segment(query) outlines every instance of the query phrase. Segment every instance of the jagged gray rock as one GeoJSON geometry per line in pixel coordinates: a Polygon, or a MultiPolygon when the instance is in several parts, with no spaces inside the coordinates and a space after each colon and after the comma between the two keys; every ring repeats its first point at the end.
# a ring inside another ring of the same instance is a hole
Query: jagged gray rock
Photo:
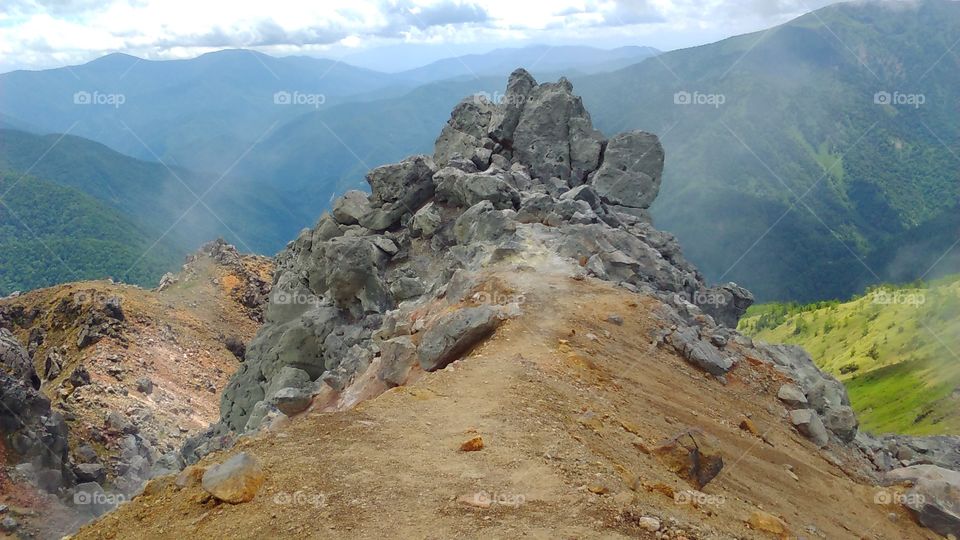
{"type": "Polygon", "coordinates": [[[378,378],[391,386],[399,386],[405,382],[412,368],[417,362],[417,349],[410,336],[400,336],[382,342],[380,346],[381,352],[381,367],[378,373],[378,378]]]}
{"type": "Polygon", "coordinates": [[[829,443],[829,435],[822,421],[816,411],[812,409],[797,409],[790,412],[790,418],[791,422],[797,429],[802,434],[808,438],[818,446],[823,447],[829,443]]]}
{"type": "Polygon", "coordinates": [[[463,309],[434,322],[424,333],[419,349],[419,363],[424,371],[433,371],[443,368],[496,329],[500,322],[499,311],[491,306],[485,305],[477,307],[463,309]]]}
{"type": "Polygon", "coordinates": [[[664,152],[658,138],[654,134],[638,131],[618,134],[609,141],[603,154],[603,165],[589,178],[589,183],[606,203],[631,208],[648,209],[659,193],[664,165],[664,152]]]}
{"type": "MultiPolygon", "coordinates": [[[[565,78],[556,83],[547,83],[534,86],[522,101],[522,107],[516,127],[511,137],[513,150],[519,159],[530,167],[531,176],[538,178],[556,177],[568,183],[571,187],[582,184],[588,175],[599,167],[604,141],[603,135],[592,127],[592,122],[579,97],[572,94],[572,86],[565,78]]],[[[511,77],[511,82],[518,78],[526,79],[526,75],[515,72],[511,77]]]]}
{"type": "Polygon", "coordinates": [[[75,482],[74,469],[69,456],[68,429],[62,414],[51,409],[51,403],[39,390],[40,382],[25,348],[7,330],[0,330],[0,435],[3,439],[0,443],[12,452],[14,462],[29,463],[40,488],[50,492],[57,492],[60,488],[72,486],[75,482]]]}
{"type": "Polygon", "coordinates": [[[332,212],[334,217],[338,223],[345,225],[354,225],[359,224],[359,219],[371,211],[367,195],[361,191],[351,190],[346,193],[335,201],[332,212]]]}

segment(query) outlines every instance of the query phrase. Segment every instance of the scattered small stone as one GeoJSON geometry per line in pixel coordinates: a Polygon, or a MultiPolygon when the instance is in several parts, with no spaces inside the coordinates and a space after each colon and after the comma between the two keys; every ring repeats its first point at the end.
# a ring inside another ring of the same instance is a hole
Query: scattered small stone
{"type": "Polygon", "coordinates": [[[3,530],[5,532],[11,533],[15,531],[19,528],[19,523],[13,518],[8,516],[3,519],[0,523],[0,530],[3,530]]]}
{"type": "Polygon", "coordinates": [[[474,494],[469,494],[458,497],[457,501],[461,504],[477,508],[487,509],[493,504],[489,496],[482,492],[479,492],[474,494]]]}
{"type": "Polygon", "coordinates": [[[609,494],[610,490],[607,486],[600,484],[594,484],[587,487],[588,491],[595,494],[602,495],[609,494]]]}
{"type": "Polygon", "coordinates": [[[650,532],[655,532],[659,530],[661,526],[660,520],[654,517],[645,516],[637,519],[637,525],[641,528],[650,532]]]}
{"type": "Polygon", "coordinates": [[[746,431],[756,436],[761,436],[760,432],[755,423],[749,418],[743,417],[740,422],[739,427],[741,430],[746,431]]]}
{"type": "Polygon", "coordinates": [[[788,535],[788,529],[786,523],[778,517],[763,511],[757,510],[752,513],[747,522],[754,530],[765,531],[776,535],[783,536],[788,535]]]}
{"type": "Polygon", "coordinates": [[[148,377],[138,378],[136,382],[138,392],[148,395],[152,393],[154,389],[154,384],[152,380],[148,377]]]}
{"type": "Polygon", "coordinates": [[[460,450],[464,452],[473,452],[482,450],[484,447],[484,442],[481,436],[476,436],[464,442],[460,446],[460,450]]]}
{"type": "Polygon", "coordinates": [[[614,324],[621,327],[624,323],[623,317],[617,314],[610,314],[607,318],[607,322],[614,324]]]}

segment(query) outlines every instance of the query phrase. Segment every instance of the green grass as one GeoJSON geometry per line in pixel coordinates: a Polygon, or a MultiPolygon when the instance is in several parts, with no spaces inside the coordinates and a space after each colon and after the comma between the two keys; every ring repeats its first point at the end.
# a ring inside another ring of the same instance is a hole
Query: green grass
{"type": "Polygon", "coordinates": [[[918,435],[960,433],[960,276],[951,276],[931,283],[897,287],[887,285],[871,289],[867,294],[844,303],[826,302],[805,306],[794,304],[768,304],[752,308],[740,324],[741,331],[768,342],[783,342],[801,345],[809,351],[819,366],[845,383],[865,430],[875,432],[893,432],[918,435]]]}

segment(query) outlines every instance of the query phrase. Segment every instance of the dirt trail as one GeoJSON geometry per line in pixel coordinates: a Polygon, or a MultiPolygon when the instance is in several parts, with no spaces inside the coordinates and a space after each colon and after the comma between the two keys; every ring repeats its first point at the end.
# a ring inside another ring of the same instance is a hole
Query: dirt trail
{"type": "MultiPolygon", "coordinates": [[[[489,279],[506,281],[524,294],[523,316],[505,323],[490,340],[444,371],[425,375],[410,386],[396,388],[347,412],[303,414],[276,432],[242,440],[234,450],[253,453],[266,469],[267,481],[254,501],[238,506],[216,504],[198,487],[176,490],[170,478],[154,480],[143,495],[77,534],[78,538],[632,538],[658,538],[638,526],[638,518],[651,515],[663,520],[669,538],[770,538],[746,526],[745,519],[758,508],[783,518],[795,538],[935,538],[914,524],[904,511],[873,503],[878,489],[856,481],[788,426],[783,406],[774,398],[783,377],[767,366],[747,361],[732,371],[726,385],[692,368],[676,355],[653,346],[655,332],[665,324],[657,318],[658,302],[595,280],[574,281],[566,270],[544,264],[531,271],[494,274],[489,279]],[[689,427],[697,427],[720,439],[725,470],[699,494],[688,495],[689,486],[642,450],[689,427]],[[738,428],[744,414],[750,415],[769,443],[738,428]],[[481,434],[486,448],[477,452],[459,452],[461,442],[481,434]],[[495,501],[486,509],[457,499],[495,501]],[[623,326],[607,322],[610,313],[623,316],[623,326]]],[[[201,464],[222,461],[227,456],[214,454],[201,464]]]]}

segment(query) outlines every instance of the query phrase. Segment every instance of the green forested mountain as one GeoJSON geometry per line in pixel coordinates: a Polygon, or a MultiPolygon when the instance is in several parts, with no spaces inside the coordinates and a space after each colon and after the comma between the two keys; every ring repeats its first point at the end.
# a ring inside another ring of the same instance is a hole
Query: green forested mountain
{"type": "Polygon", "coordinates": [[[23,291],[73,280],[113,278],[148,286],[155,285],[162,273],[175,268],[179,258],[167,243],[162,243],[149,250],[156,238],[143,227],[117,210],[77,190],[35,177],[0,171],[0,297],[15,291],[23,291]]]}
{"type": "MultiPolygon", "coordinates": [[[[660,133],[668,152],[663,190],[653,211],[659,226],[677,233],[688,256],[712,279],[733,279],[751,288],[760,298],[808,300],[846,296],[892,274],[906,280],[922,276],[958,238],[960,189],[960,58],[947,52],[960,36],[960,2],[927,0],[892,9],[878,2],[848,3],[828,7],[766,32],[736,37],[711,45],[667,53],[624,70],[575,81],[597,123],[609,132],[637,127],[660,133]],[[924,227],[926,249],[911,250],[917,227],[924,227]],[[913,260],[905,260],[902,252],[913,252],[913,260]],[[687,94],[695,104],[681,104],[687,94]]],[[[931,273],[960,270],[949,257],[931,273]]]]}
{"type": "Polygon", "coordinates": [[[911,434],[960,434],[960,342],[960,276],[953,275],[928,284],[917,283],[906,286],[878,286],[848,302],[822,302],[805,306],[797,304],[773,304],[753,307],[741,322],[740,329],[764,341],[794,343],[802,346],[812,354],[818,365],[845,382],[864,429],[874,432],[895,432],[911,434]]]}
{"type": "Polygon", "coordinates": [[[298,230],[292,219],[281,219],[288,214],[271,190],[251,186],[249,181],[233,176],[223,177],[198,173],[178,167],[169,168],[160,163],[139,160],[116,152],[102,144],[71,135],[35,135],[13,130],[0,130],[0,170],[27,173],[77,190],[121,212],[156,238],[164,237],[164,242],[184,253],[195,249],[207,240],[221,236],[249,250],[271,253],[278,249],[298,230]],[[205,194],[202,204],[196,199],[205,194]]]}

